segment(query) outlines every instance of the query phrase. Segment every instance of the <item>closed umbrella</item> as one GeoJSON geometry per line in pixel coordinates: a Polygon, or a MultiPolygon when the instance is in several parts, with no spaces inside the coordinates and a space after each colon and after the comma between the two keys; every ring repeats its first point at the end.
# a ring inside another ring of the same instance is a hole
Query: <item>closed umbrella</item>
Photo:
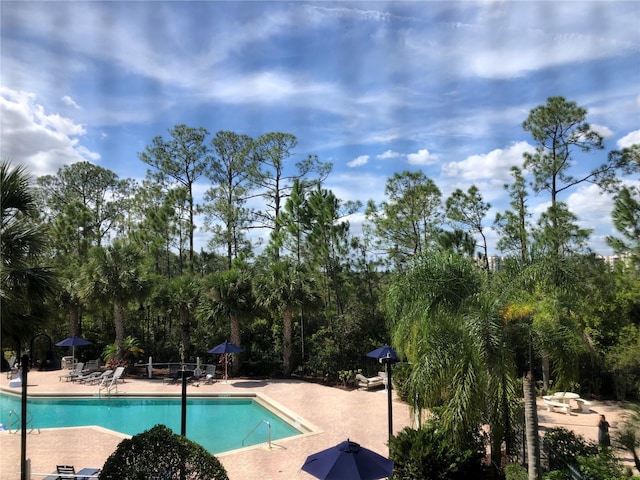
{"type": "MultiPolygon", "coordinates": [[[[225,341],[208,351],[208,353],[215,354],[222,354],[239,353],[244,351],[242,348],[232,343],[225,341]]],[[[227,371],[228,361],[225,357],[225,381],[227,378],[227,371]]]]}
{"type": "Polygon", "coordinates": [[[333,447],[308,456],[301,469],[317,478],[324,480],[374,480],[389,477],[393,474],[393,461],[386,458],[368,449],[362,447],[357,443],[348,440],[333,447]]]}
{"type": "Polygon", "coordinates": [[[69,337],[68,337],[54,345],[61,347],[65,347],[72,346],[72,358],[75,365],[75,346],[85,346],[93,343],[79,336],[74,335],[69,337]]]}

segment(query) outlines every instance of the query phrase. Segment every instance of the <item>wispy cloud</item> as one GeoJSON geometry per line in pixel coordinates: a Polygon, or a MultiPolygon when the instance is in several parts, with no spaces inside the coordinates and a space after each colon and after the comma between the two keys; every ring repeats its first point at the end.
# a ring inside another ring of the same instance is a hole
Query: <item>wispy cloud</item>
{"type": "Polygon", "coordinates": [[[403,156],[403,154],[390,150],[388,150],[383,153],[376,156],[377,159],[391,159],[401,157],[403,156]]]}
{"type": "Polygon", "coordinates": [[[69,96],[63,96],[61,99],[62,102],[67,105],[79,110],[81,107],[69,96]]]}
{"type": "Polygon", "coordinates": [[[362,166],[367,164],[369,160],[369,155],[361,155],[354,159],[354,160],[347,162],[347,166],[351,168],[358,167],[362,166]]]}

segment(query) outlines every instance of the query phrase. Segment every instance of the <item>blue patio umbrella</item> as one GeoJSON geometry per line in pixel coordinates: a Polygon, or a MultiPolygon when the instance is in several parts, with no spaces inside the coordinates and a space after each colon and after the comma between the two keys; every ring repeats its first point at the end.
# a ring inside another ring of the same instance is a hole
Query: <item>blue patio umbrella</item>
{"type": "Polygon", "coordinates": [[[386,344],[366,354],[366,356],[378,359],[386,360],[387,359],[391,359],[392,363],[396,363],[399,362],[399,358],[397,354],[393,348],[386,344]]]}
{"type": "Polygon", "coordinates": [[[75,364],[75,346],[85,346],[93,343],[83,338],[76,335],[68,337],[54,345],[61,347],[65,347],[72,346],[72,357],[75,364]]]}
{"type": "Polygon", "coordinates": [[[301,469],[317,478],[325,480],[374,480],[389,477],[393,474],[393,468],[394,462],[368,449],[362,447],[357,443],[348,440],[333,447],[308,456],[301,469]]]}
{"type": "MultiPolygon", "coordinates": [[[[245,351],[240,347],[227,341],[225,341],[208,351],[208,353],[215,354],[222,354],[239,353],[245,351]]],[[[227,359],[225,359],[225,381],[227,378],[227,369],[228,363],[227,359]]]]}

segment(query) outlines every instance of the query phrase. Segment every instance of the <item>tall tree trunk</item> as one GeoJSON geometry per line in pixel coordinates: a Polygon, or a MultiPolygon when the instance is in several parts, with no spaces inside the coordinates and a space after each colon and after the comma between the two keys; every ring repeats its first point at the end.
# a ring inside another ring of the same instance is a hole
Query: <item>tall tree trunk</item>
{"type": "MultiPolygon", "coordinates": [[[[235,315],[230,315],[230,342],[238,346],[241,346],[240,323],[238,317],[235,315]]],[[[240,362],[238,354],[233,354],[232,357],[233,359],[231,371],[233,376],[237,375],[240,368],[240,362]]]]}
{"type": "Polygon", "coordinates": [[[114,319],[116,336],[117,354],[117,360],[119,361],[123,359],[124,355],[124,312],[124,307],[120,301],[114,301],[114,319]]]}
{"type": "Polygon", "coordinates": [[[493,421],[490,427],[491,438],[490,443],[491,452],[490,450],[491,466],[491,478],[497,478],[496,475],[501,466],[502,460],[502,449],[503,439],[505,436],[505,431],[504,426],[497,421],[493,421]]]}
{"type": "Polygon", "coordinates": [[[543,385],[543,389],[545,393],[549,392],[550,388],[550,364],[549,355],[548,351],[544,350],[541,354],[542,358],[542,363],[543,385]]]}
{"type": "Polygon", "coordinates": [[[76,305],[71,305],[69,308],[69,312],[70,334],[71,336],[76,335],[80,335],[80,308],[76,305]]]}
{"type": "Polygon", "coordinates": [[[190,358],[191,349],[190,334],[190,323],[189,314],[187,311],[181,310],[180,313],[181,327],[182,341],[183,351],[186,359],[190,358]]]}
{"type": "Polygon", "coordinates": [[[523,387],[525,414],[526,443],[527,447],[528,477],[529,480],[541,480],[540,443],[538,433],[538,422],[536,396],[532,374],[529,372],[523,379],[523,387]]]}
{"type": "Polygon", "coordinates": [[[284,313],[283,320],[283,372],[285,376],[289,376],[291,372],[292,343],[292,320],[293,312],[291,309],[287,308],[284,313]]]}

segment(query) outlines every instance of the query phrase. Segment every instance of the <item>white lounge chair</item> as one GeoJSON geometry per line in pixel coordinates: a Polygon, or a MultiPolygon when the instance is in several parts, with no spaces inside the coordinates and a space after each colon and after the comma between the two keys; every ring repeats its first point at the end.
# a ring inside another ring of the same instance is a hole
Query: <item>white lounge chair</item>
{"type": "Polygon", "coordinates": [[[110,379],[113,373],[113,370],[109,369],[107,369],[98,376],[93,378],[88,379],[83,382],[84,383],[91,385],[98,383],[102,383],[105,379],[110,379]]]}
{"type": "Polygon", "coordinates": [[[83,362],[79,362],[79,364],[78,362],[73,370],[72,370],[67,374],[59,376],[59,381],[60,381],[64,378],[67,382],[78,376],[82,374],[82,371],[84,367],[84,363],[83,362]]]}
{"type": "Polygon", "coordinates": [[[382,386],[384,386],[384,379],[379,376],[370,377],[368,378],[361,374],[356,374],[357,384],[358,388],[365,388],[368,390],[382,386]]]}
{"type": "Polygon", "coordinates": [[[109,396],[113,389],[117,394],[117,382],[122,376],[124,372],[124,367],[117,367],[112,376],[107,378],[103,379],[99,387],[98,391],[99,395],[104,388],[109,396]]]}
{"type": "Polygon", "coordinates": [[[79,375],[71,377],[71,381],[73,382],[84,383],[97,378],[101,376],[103,372],[92,371],[90,372],[84,372],[79,375]]]}

